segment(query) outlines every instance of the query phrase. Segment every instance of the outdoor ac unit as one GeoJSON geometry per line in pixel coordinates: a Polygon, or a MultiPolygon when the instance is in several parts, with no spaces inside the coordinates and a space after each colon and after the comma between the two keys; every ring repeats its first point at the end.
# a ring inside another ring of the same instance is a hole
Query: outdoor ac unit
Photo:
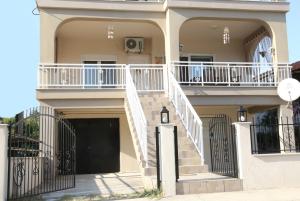
{"type": "Polygon", "coordinates": [[[144,38],[130,37],[131,38],[127,37],[129,38],[125,38],[125,50],[128,54],[128,52],[135,53],[139,53],[143,52],[144,46],[144,38]]]}

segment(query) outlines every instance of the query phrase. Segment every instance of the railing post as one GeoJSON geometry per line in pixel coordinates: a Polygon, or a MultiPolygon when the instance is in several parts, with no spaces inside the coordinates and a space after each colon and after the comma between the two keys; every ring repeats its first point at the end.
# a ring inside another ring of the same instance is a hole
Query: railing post
{"type": "Polygon", "coordinates": [[[164,64],[163,67],[163,80],[165,95],[168,96],[169,96],[169,75],[168,77],[169,72],[169,68],[171,68],[168,66],[173,64],[164,64]]]}
{"type": "Polygon", "coordinates": [[[230,64],[227,64],[227,66],[228,72],[227,70],[228,76],[228,85],[231,86],[231,79],[230,68],[230,64]]]}
{"type": "Polygon", "coordinates": [[[7,192],[8,182],[8,177],[7,179],[8,173],[8,156],[7,152],[8,148],[8,125],[4,124],[0,124],[0,199],[1,201],[5,201],[7,197],[5,197],[9,194],[7,192]]]}
{"type": "Polygon", "coordinates": [[[121,67],[121,78],[122,88],[126,88],[126,79],[125,74],[126,76],[125,67],[127,66],[123,65],[121,67]]]}
{"type": "Polygon", "coordinates": [[[259,64],[257,64],[256,68],[258,73],[257,77],[258,81],[258,86],[262,85],[260,83],[260,69],[261,65],[259,64]]]}
{"type": "Polygon", "coordinates": [[[204,86],[204,71],[203,62],[201,62],[200,66],[201,64],[201,85],[204,86]]]}
{"type": "Polygon", "coordinates": [[[82,69],[82,87],[84,90],[85,86],[85,69],[84,64],[81,65],[82,69]]]}

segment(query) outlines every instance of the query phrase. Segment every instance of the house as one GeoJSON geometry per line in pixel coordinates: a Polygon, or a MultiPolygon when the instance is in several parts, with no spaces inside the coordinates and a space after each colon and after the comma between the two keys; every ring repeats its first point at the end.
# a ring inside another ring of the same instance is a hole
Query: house
{"type": "Polygon", "coordinates": [[[299,82],[300,78],[300,74],[299,76],[300,70],[300,62],[296,62],[292,64],[292,70],[293,78],[297,79],[299,82]]]}
{"type": "MultiPolygon", "coordinates": [[[[145,186],[151,187],[151,178],[156,175],[155,134],[155,126],[160,125],[160,109],[165,105],[170,113],[170,122],[177,124],[179,140],[179,170],[181,176],[212,172],[236,178],[234,145],[226,138],[212,136],[212,132],[224,134],[231,133],[228,124],[242,120],[236,117],[241,105],[247,110],[248,121],[260,114],[268,112],[279,117],[292,115],[292,111],[277,95],[278,82],[292,76],[289,63],[286,24],[286,14],[289,9],[288,1],[262,0],[251,1],[243,0],[232,1],[226,0],[144,0],[107,1],[97,0],[37,0],[40,17],[40,63],[38,67],[38,84],[36,92],[36,98],[42,106],[49,106],[69,120],[76,130],[76,174],[86,174],[120,172],[139,172],[144,176],[145,186]]],[[[241,181],[237,179],[227,186],[228,190],[242,190],[241,181]]],[[[198,193],[202,190],[184,191],[184,185],[190,185],[187,181],[178,185],[177,193],[198,193]]]]}

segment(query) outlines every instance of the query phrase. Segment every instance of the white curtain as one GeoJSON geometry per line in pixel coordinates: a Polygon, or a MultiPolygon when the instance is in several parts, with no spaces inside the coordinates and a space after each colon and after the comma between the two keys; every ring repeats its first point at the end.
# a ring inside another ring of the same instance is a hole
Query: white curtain
{"type": "Polygon", "coordinates": [[[248,62],[263,62],[264,59],[265,61],[266,62],[272,62],[272,56],[270,50],[272,46],[272,40],[267,30],[263,27],[261,27],[246,38],[244,43],[247,63],[248,62]],[[264,57],[259,53],[262,52],[266,52],[265,56],[264,57]]]}

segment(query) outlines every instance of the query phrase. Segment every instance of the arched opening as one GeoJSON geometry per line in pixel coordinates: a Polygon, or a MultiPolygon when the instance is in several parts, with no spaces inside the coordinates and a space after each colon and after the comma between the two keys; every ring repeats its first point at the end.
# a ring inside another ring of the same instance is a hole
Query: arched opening
{"type": "Polygon", "coordinates": [[[181,84],[200,84],[204,86],[213,86],[217,85],[224,86],[242,86],[251,86],[263,83],[269,84],[272,80],[272,75],[273,71],[269,71],[272,65],[263,66],[254,63],[270,63],[273,59],[272,39],[268,28],[264,22],[256,20],[244,20],[201,18],[194,18],[184,22],[180,30],[179,43],[180,55],[180,61],[175,67],[176,76],[181,84]],[[267,75],[260,74],[267,71],[267,75]]]}
{"type": "Polygon", "coordinates": [[[163,77],[163,72],[165,60],[164,34],[158,25],[150,21],[134,20],[128,20],[88,19],[76,18],[64,22],[56,29],[55,44],[55,64],[42,64],[39,76],[41,79],[42,87],[49,88],[57,88],[61,87],[73,89],[78,88],[125,88],[125,78],[126,64],[131,65],[132,78],[136,86],[137,90],[158,90],[162,91],[164,86],[163,77]]]}
{"type": "Polygon", "coordinates": [[[62,24],[58,29],[56,33],[56,63],[75,63],[92,62],[105,63],[128,64],[132,63],[139,64],[160,64],[164,63],[164,36],[160,28],[156,24],[147,21],[127,20],[86,19],[74,19],[62,24]]]}
{"type": "Polygon", "coordinates": [[[253,47],[256,47],[260,40],[265,39],[260,43],[263,50],[267,45],[272,44],[271,34],[266,30],[264,22],[252,20],[243,20],[221,19],[194,18],[184,22],[180,29],[180,57],[188,56],[191,61],[193,60],[193,55],[205,55],[210,56],[213,61],[218,62],[252,62],[253,60],[249,55],[250,53],[253,57],[253,47]],[[269,38],[263,38],[267,36],[269,38]]]}

